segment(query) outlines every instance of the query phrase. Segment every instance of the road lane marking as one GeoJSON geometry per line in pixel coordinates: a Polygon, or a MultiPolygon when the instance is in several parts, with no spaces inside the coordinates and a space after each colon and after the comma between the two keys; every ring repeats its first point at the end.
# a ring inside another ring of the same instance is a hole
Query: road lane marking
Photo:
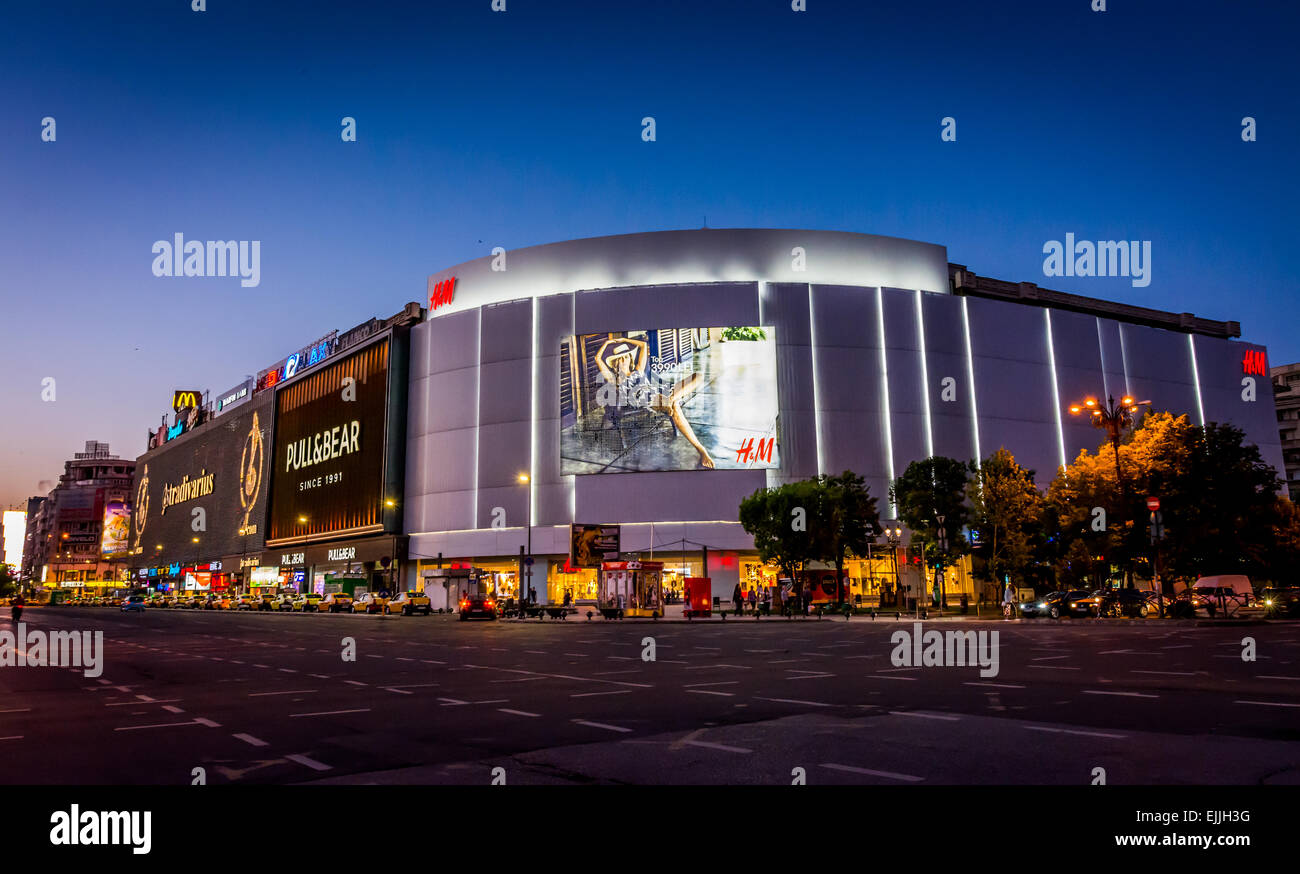
{"type": "Polygon", "coordinates": [[[1242,704],[1260,706],[1295,708],[1300,708],[1300,704],[1291,703],[1271,702],[1243,700],[1236,700],[1234,704],[1242,704]]]}
{"type": "Polygon", "coordinates": [[[23,736],[7,736],[5,737],[0,737],[0,741],[7,740],[16,740],[23,739],[23,736]]]}
{"type": "Polygon", "coordinates": [[[251,745],[257,747],[261,747],[268,746],[268,743],[246,733],[235,733],[233,737],[251,745]]]}
{"type": "Polygon", "coordinates": [[[612,690],[608,691],[583,693],[575,693],[570,695],[570,697],[588,697],[623,694],[630,694],[635,690],[612,690]]]}
{"type": "Polygon", "coordinates": [[[1023,726],[1028,730],[1050,733],[1059,733],[1083,736],[1100,737],[1116,739],[1125,739],[1127,735],[1114,733],[1079,730],[1075,730],[1040,726],[1023,726]]]}
{"type": "Polygon", "coordinates": [[[304,755],[298,754],[292,754],[284,757],[289,760],[306,766],[314,770],[321,771],[331,770],[332,767],[319,762],[304,755]]]}
{"type": "Polygon", "coordinates": [[[319,690],[295,690],[271,692],[253,693],[249,693],[247,697],[258,697],[284,695],[297,694],[304,694],[315,693],[319,690]]]}
{"type": "Polygon", "coordinates": [[[182,708],[176,707],[173,705],[164,705],[162,709],[175,714],[178,714],[186,712],[182,708]]]}
{"type": "Polygon", "coordinates": [[[1055,666],[1036,665],[1027,665],[1028,668],[1047,669],[1064,670],[1077,671],[1082,669],[1078,667],[1055,666]]]}
{"type": "Polygon", "coordinates": [[[685,691],[690,694],[701,694],[725,697],[734,697],[735,693],[717,691],[700,689],[686,689],[685,691]]]}
{"type": "Polygon", "coordinates": [[[1004,688],[1022,689],[1027,688],[1022,685],[985,682],[975,682],[964,682],[963,685],[970,686],[983,687],[1004,688]]]}
{"type": "Polygon", "coordinates": [[[499,712],[528,717],[534,717],[532,718],[540,717],[540,714],[506,708],[497,708],[499,712]]]}
{"type": "Polygon", "coordinates": [[[1257,679],[1276,680],[1296,681],[1300,681],[1300,677],[1271,675],[1261,675],[1257,677],[1257,679]]]}
{"type": "Polygon", "coordinates": [[[1108,691],[1090,690],[1085,690],[1082,694],[1097,695],[1102,695],[1122,697],[1148,698],[1153,699],[1160,697],[1157,695],[1134,692],[1108,691]]]}
{"type": "Polygon", "coordinates": [[[682,742],[686,745],[735,753],[748,754],[753,752],[752,749],[711,742],[692,740],[686,740],[682,742]]]}
{"type": "Polygon", "coordinates": [[[294,714],[290,714],[291,718],[349,714],[352,713],[369,712],[371,708],[361,708],[359,709],[353,709],[333,711],[314,712],[294,714]]]}
{"type": "Polygon", "coordinates": [[[1185,676],[1196,676],[1195,672],[1160,671],[1144,670],[1134,669],[1129,672],[1134,673],[1156,675],[1185,676]]]}
{"type": "Polygon", "coordinates": [[[833,770],[856,774],[880,777],[906,782],[922,782],[925,778],[917,776],[885,771],[875,770],[851,766],[828,763],[824,763],[820,766],[833,770]]]}
{"type": "Polygon", "coordinates": [[[608,724],[577,719],[574,719],[573,722],[587,726],[612,731],[624,733],[631,733],[633,729],[608,724]]]}
{"type": "Polygon", "coordinates": [[[444,703],[444,706],[456,706],[469,704],[469,702],[457,699],[442,697],[436,699],[444,703]]]}
{"type": "Polygon", "coordinates": [[[345,680],[344,683],[359,686],[367,686],[368,684],[360,681],[350,680],[345,680]]]}
{"type": "Polygon", "coordinates": [[[832,704],[795,699],[775,698],[756,696],[757,700],[761,700],[780,703],[787,703],[811,706],[824,707],[833,707],[837,705],[832,704]]]}
{"type": "Polygon", "coordinates": [[[691,689],[692,688],[712,686],[723,685],[735,685],[739,684],[739,681],[716,681],[718,682],[685,684],[683,688],[691,689]]]}
{"type": "Polygon", "coordinates": [[[9,713],[26,712],[30,712],[32,708],[16,708],[10,709],[0,710],[0,713],[9,713]]]}
{"type": "Polygon", "coordinates": [[[117,727],[113,730],[120,731],[138,730],[195,725],[202,724],[195,720],[174,723],[117,727]]]}
{"type": "Polygon", "coordinates": [[[896,711],[889,711],[889,715],[896,716],[903,716],[932,719],[946,721],[960,721],[960,717],[955,716],[918,712],[896,711]]]}
{"type": "Polygon", "coordinates": [[[887,674],[878,674],[873,674],[863,675],[863,678],[870,679],[905,681],[916,681],[918,678],[906,676],[887,674]]]}

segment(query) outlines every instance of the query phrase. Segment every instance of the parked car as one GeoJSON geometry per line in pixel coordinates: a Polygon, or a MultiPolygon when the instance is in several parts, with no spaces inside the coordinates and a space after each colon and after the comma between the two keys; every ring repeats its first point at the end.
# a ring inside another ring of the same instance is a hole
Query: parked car
{"type": "Polygon", "coordinates": [[[278,596],[274,599],[274,603],[275,609],[279,612],[285,612],[295,610],[295,603],[297,596],[290,593],[286,593],[278,596]]]}
{"type": "Polygon", "coordinates": [[[1138,617],[1143,618],[1156,611],[1149,598],[1149,593],[1134,589],[1123,588],[1104,590],[1100,603],[1100,614],[1109,617],[1138,617]]]}
{"type": "Polygon", "coordinates": [[[124,599],[119,609],[123,612],[144,612],[146,608],[146,596],[142,595],[133,595],[124,599]]]}
{"type": "Polygon", "coordinates": [[[384,612],[389,614],[398,613],[409,616],[418,612],[427,616],[431,614],[432,610],[430,599],[422,593],[412,592],[403,592],[385,605],[384,612]]]}
{"type": "Polygon", "coordinates": [[[1068,606],[1063,607],[1063,602],[1072,593],[1064,591],[1054,591],[1045,595],[1040,599],[1023,602],[1018,605],[1020,614],[1024,618],[1047,616],[1058,619],[1063,612],[1068,612],[1068,606]]]}
{"type": "Polygon", "coordinates": [[[352,607],[352,612],[371,613],[382,613],[388,602],[387,598],[375,592],[366,592],[354,601],[352,607]]]}
{"type": "Polygon", "coordinates": [[[320,611],[333,613],[344,612],[352,612],[353,600],[351,596],[343,592],[326,594],[319,606],[320,611]]]}
{"type": "Polygon", "coordinates": [[[322,598],[320,594],[313,592],[307,592],[299,595],[292,600],[292,609],[297,612],[318,612],[322,598]]]}
{"type": "Polygon", "coordinates": [[[233,601],[232,605],[233,609],[240,610],[253,610],[256,606],[256,602],[252,596],[246,594],[237,596],[233,601]]]}
{"type": "Polygon", "coordinates": [[[272,611],[277,609],[278,597],[274,595],[266,594],[256,597],[255,608],[259,611],[272,611]]]}
{"type": "Polygon", "coordinates": [[[1193,601],[1201,600],[1196,606],[1207,606],[1210,601],[1218,602],[1221,595],[1227,600],[1237,605],[1248,605],[1254,601],[1254,591],[1249,579],[1246,575],[1220,575],[1199,577],[1192,587],[1193,601]]]}
{"type": "Polygon", "coordinates": [[[1265,609],[1267,616],[1272,617],[1286,616],[1293,617],[1300,616],[1300,587],[1270,587],[1264,589],[1260,599],[1265,609]]]}

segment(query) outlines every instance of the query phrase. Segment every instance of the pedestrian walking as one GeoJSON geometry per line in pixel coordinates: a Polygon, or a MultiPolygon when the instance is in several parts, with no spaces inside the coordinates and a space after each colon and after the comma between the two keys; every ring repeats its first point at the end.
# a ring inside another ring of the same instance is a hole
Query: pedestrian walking
{"type": "Polygon", "coordinates": [[[1009,579],[1007,579],[1002,601],[1004,618],[1011,619],[1013,614],[1015,599],[1015,592],[1009,579]]]}
{"type": "Polygon", "coordinates": [[[755,589],[751,588],[748,594],[748,600],[750,611],[756,614],[757,610],[757,594],[755,589]]]}
{"type": "Polygon", "coordinates": [[[743,604],[744,606],[743,594],[739,583],[737,583],[733,591],[732,599],[736,615],[741,615],[743,612],[743,604]]]}

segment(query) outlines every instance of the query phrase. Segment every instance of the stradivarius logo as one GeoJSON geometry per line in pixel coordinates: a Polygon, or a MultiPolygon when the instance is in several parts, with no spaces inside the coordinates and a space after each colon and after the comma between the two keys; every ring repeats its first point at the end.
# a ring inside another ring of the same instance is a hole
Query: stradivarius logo
{"type": "Polygon", "coordinates": [[[132,852],[138,855],[149,854],[151,847],[151,811],[81,811],[78,804],[72,804],[69,811],[56,811],[51,814],[50,843],[56,846],[99,845],[127,845],[132,847],[132,852]]]}
{"type": "Polygon", "coordinates": [[[891,634],[891,642],[894,646],[890,660],[895,667],[948,667],[979,666],[981,677],[996,677],[999,671],[999,631],[963,631],[951,630],[944,632],[933,630],[923,632],[921,622],[914,622],[912,633],[901,629],[891,634]]]}

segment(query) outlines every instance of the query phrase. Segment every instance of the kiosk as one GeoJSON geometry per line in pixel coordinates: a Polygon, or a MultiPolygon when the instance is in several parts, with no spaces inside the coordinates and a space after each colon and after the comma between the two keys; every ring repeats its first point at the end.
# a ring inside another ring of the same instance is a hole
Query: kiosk
{"type": "Polygon", "coordinates": [[[660,618],[663,614],[663,601],[662,584],[663,562],[651,561],[626,561],[622,562],[603,562],[599,573],[598,598],[598,607],[604,618],[643,617],[660,618]]]}

